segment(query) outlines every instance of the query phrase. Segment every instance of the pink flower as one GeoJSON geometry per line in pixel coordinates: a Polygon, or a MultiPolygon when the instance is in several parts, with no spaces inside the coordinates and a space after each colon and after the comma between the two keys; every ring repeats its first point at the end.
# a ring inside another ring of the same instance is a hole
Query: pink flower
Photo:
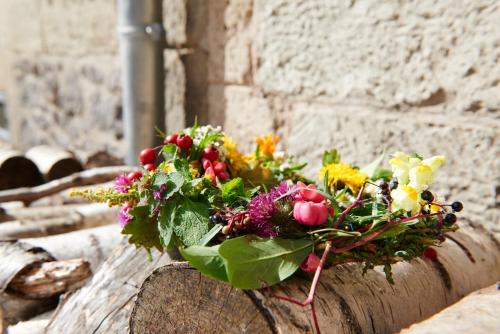
{"type": "Polygon", "coordinates": [[[118,214],[118,220],[119,224],[122,228],[126,226],[133,218],[131,214],[129,213],[133,206],[128,203],[125,203],[120,209],[119,213],[118,214]]]}
{"type": "Polygon", "coordinates": [[[320,225],[326,222],[328,215],[328,209],[324,203],[317,203],[310,201],[298,201],[294,203],[293,214],[298,223],[311,226],[314,225],[320,225]]]}
{"type": "Polygon", "coordinates": [[[314,253],[310,253],[302,263],[301,262],[300,269],[306,272],[315,272],[320,263],[320,258],[314,253]]]}
{"type": "Polygon", "coordinates": [[[306,185],[302,182],[300,180],[297,184],[300,190],[298,192],[299,197],[298,199],[305,201],[310,201],[318,203],[324,201],[324,196],[319,193],[315,191],[318,187],[314,184],[306,185]],[[313,190],[308,190],[310,189],[315,189],[313,190]]]}
{"type": "Polygon", "coordinates": [[[127,193],[130,186],[131,186],[132,182],[125,174],[120,174],[122,175],[118,175],[115,179],[115,183],[114,187],[117,192],[123,193],[127,193]]]}

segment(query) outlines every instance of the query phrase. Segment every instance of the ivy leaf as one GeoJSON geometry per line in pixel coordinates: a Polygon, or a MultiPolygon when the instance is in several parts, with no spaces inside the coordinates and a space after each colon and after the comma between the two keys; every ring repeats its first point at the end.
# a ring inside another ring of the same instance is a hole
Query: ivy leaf
{"type": "Polygon", "coordinates": [[[170,244],[171,244],[174,226],[177,204],[175,201],[168,201],[165,205],[161,207],[158,219],[158,228],[160,240],[164,248],[169,248],[170,244]]]}
{"type": "Polygon", "coordinates": [[[159,187],[164,184],[166,185],[166,189],[163,195],[163,198],[166,199],[170,198],[174,194],[180,190],[184,183],[185,179],[181,173],[177,172],[173,172],[169,174],[164,174],[164,173],[156,175],[154,181],[154,186],[159,187]]]}
{"type": "Polygon", "coordinates": [[[340,155],[336,149],[332,149],[334,150],[326,151],[324,152],[322,160],[323,166],[333,163],[339,163],[341,158],[340,155]]]}
{"type": "Polygon", "coordinates": [[[133,218],[123,229],[121,233],[126,235],[130,235],[129,239],[129,243],[149,249],[154,247],[161,251],[162,249],[162,245],[160,241],[157,225],[149,215],[149,210],[148,206],[137,206],[129,211],[133,218]]]}
{"type": "Polygon", "coordinates": [[[202,246],[191,246],[180,250],[182,255],[189,263],[193,267],[208,276],[225,282],[228,282],[226,270],[225,261],[219,254],[219,245],[210,247],[202,246]]]}
{"type": "Polygon", "coordinates": [[[237,200],[238,200],[239,197],[245,197],[245,191],[243,181],[241,178],[235,178],[230,181],[223,184],[221,188],[222,198],[223,202],[228,204],[232,203],[237,200]]]}
{"type": "Polygon", "coordinates": [[[264,284],[269,286],[280,282],[292,275],[299,267],[301,263],[311,251],[313,243],[311,240],[303,239],[284,239],[280,238],[266,239],[249,236],[245,236],[227,240],[220,245],[219,250],[219,254],[225,259],[226,263],[227,273],[229,282],[235,287],[243,289],[255,289],[262,288],[264,284]]]}
{"type": "Polygon", "coordinates": [[[194,202],[188,198],[184,198],[177,208],[175,218],[174,231],[176,235],[185,246],[199,245],[202,238],[206,235],[210,228],[208,219],[209,213],[209,205],[203,202],[194,202]]]}

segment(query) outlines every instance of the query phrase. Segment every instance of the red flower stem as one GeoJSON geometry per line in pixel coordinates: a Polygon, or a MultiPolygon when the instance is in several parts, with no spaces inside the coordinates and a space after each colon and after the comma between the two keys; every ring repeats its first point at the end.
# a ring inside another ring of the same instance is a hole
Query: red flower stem
{"type": "Polygon", "coordinates": [[[314,324],[315,329],[317,334],[321,334],[320,328],[319,327],[319,323],[317,317],[316,310],[314,302],[312,302],[311,305],[311,312],[314,324]]]}
{"type": "Polygon", "coordinates": [[[341,253],[351,249],[362,245],[373,239],[392,226],[416,219],[425,218],[436,215],[437,214],[421,214],[409,217],[395,221],[390,221],[384,226],[378,230],[369,235],[364,237],[356,242],[339,248],[333,248],[331,252],[337,253],[341,253]]]}
{"type": "Polygon", "coordinates": [[[352,204],[347,207],[337,219],[333,225],[333,228],[338,228],[338,227],[345,219],[347,215],[352,210],[363,203],[361,199],[362,196],[364,191],[365,185],[364,183],[360,190],[356,199],[352,204]]]}

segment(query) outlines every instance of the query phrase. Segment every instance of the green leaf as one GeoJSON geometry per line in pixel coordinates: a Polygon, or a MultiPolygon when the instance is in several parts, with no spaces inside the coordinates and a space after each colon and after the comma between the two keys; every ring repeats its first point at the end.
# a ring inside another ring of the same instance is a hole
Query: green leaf
{"type": "Polygon", "coordinates": [[[305,239],[283,239],[279,238],[267,239],[249,236],[245,236],[227,240],[220,245],[219,249],[219,253],[226,261],[227,272],[229,281],[234,287],[245,289],[256,289],[261,288],[265,285],[270,286],[280,282],[292,275],[299,267],[301,263],[312,250],[313,241],[305,239]]]}
{"type": "Polygon", "coordinates": [[[332,149],[334,150],[326,151],[324,152],[322,160],[323,164],[323,166],[334,163],[339,163],[341,158],[340,155],[336,149],[332,149]]]}
{"type": "Polygon", "coordinates": [[[161,251],[162,249],[162,245],[160,241],[157,225],[154,221],[154,219],[149,216],[149,210],[148,206],[137,206],[129,211],[133,218],[123,229],[121,233],[126,235],[130,235],[129,239],[129,243],[149,249],[154,247],[161,251]]]}
{"type": "Polygon", "coordinates": [[[177,154],[177,146],[173,144],[166,144],[168,145],[164,145],[162,149],[162,154],[166,162],[170,162],[170,161],[174,160],[177,154]]]}
{"type": "Polygon", "coordinates": [[[202,202],[195,202],[185,197],[182,202],[178,206],[176,213],[174,228],[175,233],[182,243],[186,246],[199,245],[202,238],[206,235],[210,228],[208,219],[209,213],[209,205],[202,202]]]}
{"type": "Polygon", "coordinates": [[[377,168],[374,173],[371,179],[375,181],[378,180],[382,179],[386,181],[390,181],[392,179],[393,175],[392,171],[388,169],[382,168],[377,168]]]}
{"type": "Polygon", "coordinates": [[[222,201],[223,199],[224,203],[230,204],[237,200],[240,197],[245,197],[245,191],[243,181],[241,178],[235,178],[228,182],[224,183],[221,187],[222,197],[222,201]]]}
{"type": "Polygon", "coordinates": [[[158,228],[160,240],[164,248],[168,248],[171,244],[172,238],[176,212],[177,204],[175,201],[168,201],[165,205],[161,207],[158,219],[158,228]]]}
{"type": "Polygon", "coordinates": [[[377,169],[384,159],[385,155],[385,150],[384,150],[381,155],[372,162],[366,166],[360,169],[360,172],[365,173],[371,179],[372,179],[377,169]]]}
{"type": "Polygon", "coordinates": [[[160,173],[156,175],[153,184],[155,187],[159,187],[164,184],[166,185],[166,189],[164,195],[163,193],[163,198],[166,199],[170,198],[174,194],[179,191],[183,184],[185,179],[181,173],[177,172],[173,172],[169,174],[160,173]]]}
{"type": "Polygon", "coordinates": [[[177,172],[179,172],[184,178],[184,179],[189,181],[192,180],[192,177],[190,169],[190,165],[188,161],[184,159],[175,159],[173,162],[175,168],[177,172]]]}
{"type": "Polygon", "coordinates": [[[223,227],[222,225],[218,224],[217,224],[212,227],[212,229],[200,240],[199,244],[203,246],[205,246],[220,232],[223,227]]]}
{"type": "Polygon", "coordinates": [[[180,251],[183,257],[188,261],[190,265],[206,275],[213,278],[226,282],[228,281],[224,259],[219,255],[219,245],[210,247],[200,246],[193,246],[183,249],[181,247],[180,251]]]}
{"type": "Polygon", "coordinates": [[[387,238],[391,238],[396,236],[404,232],[408,229],[408,226],[407,226],[403,224],[398,224],[391,227],[377,236],[374,240],[377,240],[387,238]]]}

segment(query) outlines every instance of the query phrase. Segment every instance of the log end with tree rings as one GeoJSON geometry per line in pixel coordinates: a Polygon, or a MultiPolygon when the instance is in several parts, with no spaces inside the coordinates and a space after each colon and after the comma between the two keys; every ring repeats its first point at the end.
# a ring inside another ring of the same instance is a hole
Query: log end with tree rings
{"type": "Polygon", "coordinates": [[[46,180],[49,181],[61,178],[83,170],[83,168],[81,164],[71,152],[59,148],[44,145],[40,146],[37,146],[30,149],[26,152],[26,156],[36,164],[46,180]]]}
{"type": "Polygon", "coordinates": [[[24,187],[31,187],[43,183],[43,178],[38,168],[34,162],[23,156],[20,152],[12,150],[0,149],[0,190],[24,187]]]}

